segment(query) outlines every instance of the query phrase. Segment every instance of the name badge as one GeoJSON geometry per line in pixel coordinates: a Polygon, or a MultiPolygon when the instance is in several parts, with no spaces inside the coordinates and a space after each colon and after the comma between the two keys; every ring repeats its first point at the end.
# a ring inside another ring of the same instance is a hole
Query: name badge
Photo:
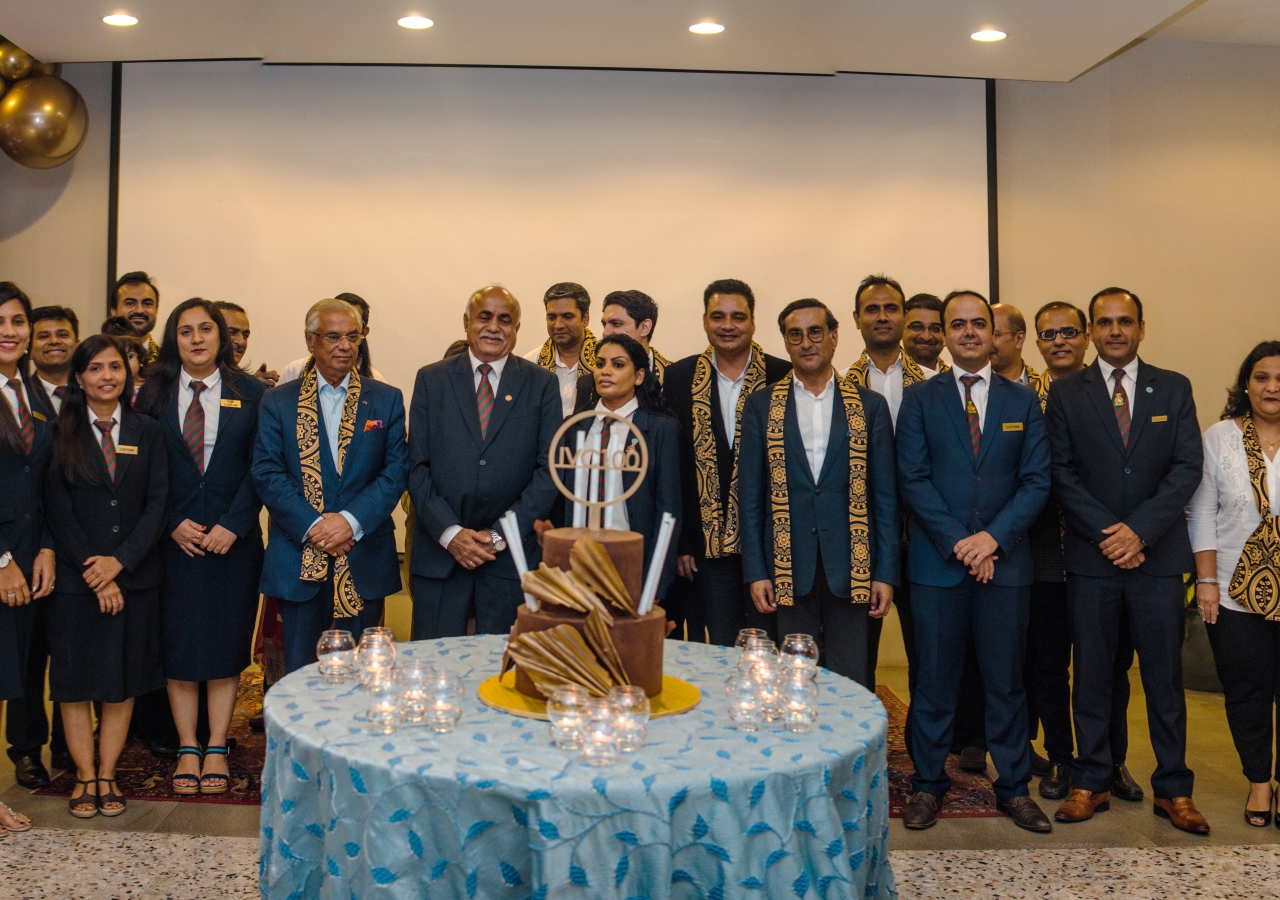
{"type": "Polygon", "coordinates": [[[233,399],[220,399],[220,406],[223,408],[232,408],[237,409],[241,408],[241,401],[233,399]]]}
{"type": "Polygon", "coordinates": [[[1020,422],[1008,422],[1002,423],[1002,430],[1005,432],[1022,432],[1024,429],[1024,423],[1019,421],[1020,422]]]}
{"type": "Polygon", "coordinates": [[[1154,423],[1167,422],[1168,420],[1168,415],[1161,415],[1159,416],[1153,416],[1150,422],[1154,423]]]}
{"type": "Polygon", "coordinates": [[[133,445],[125,445],[121,444],[116,446],[116,454],[134,456],[138,455],[138,447],[133,445]]]}
{"type": "Polygon", "coordinates": [[[47,422],[46,416],[42,413],[38,411],[32,410],[32,414],[34,418],[38,420],[43,422],[47,422]]]}

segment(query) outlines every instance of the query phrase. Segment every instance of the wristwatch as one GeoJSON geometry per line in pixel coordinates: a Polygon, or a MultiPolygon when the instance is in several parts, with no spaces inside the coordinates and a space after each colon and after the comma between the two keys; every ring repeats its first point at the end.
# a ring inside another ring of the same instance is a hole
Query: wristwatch
{"type": "Polygon", "coordinates": [[[7,567],[12,560],[12,552],[7,552],[0,556],[0,569],[7,567]]]}
{"type": "Polygon", "coordinates": [[[492,541],[495,552],[501,552],[507,549],[507,543],[499,531],[495,530],[491,530],[492,541]]]}

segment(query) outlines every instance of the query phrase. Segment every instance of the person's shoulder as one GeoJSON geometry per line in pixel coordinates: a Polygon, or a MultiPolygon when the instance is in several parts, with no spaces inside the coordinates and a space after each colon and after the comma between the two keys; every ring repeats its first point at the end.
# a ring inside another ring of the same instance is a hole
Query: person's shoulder
{"type": "Polygon", "coordinates": [[[1050,383],[1050,397],[1056,391],[1063,393],[1082,389],[1094,375],[1091,373],[1098,373],[1098,367],[1096,361],[1073,373],[1052,379],[1050,383]]]}
{"type": "Polygon", "coordinates": [[[161,434],[161,427],[159,421],[146,413],[137,409],[125,408],[122,412],[122,419],[133,419],[145,437],[157,436],[161,434]]]}
{"type": "Polygon", "coordinates": [[[1191,382],[1188,377],[1177,371],[1154,366],[1139,359],[1139,379],[1144,381],[1150,378],[1165,380],[1189,390],[1191,389],[1191,382]]]}
{"type": "Polygon", "coordinates": [[[1243,435],[1234,419],[1229,418],[1220,420],[1204,430],[1204,438],[1206,442],[1210,442],[1220,445],[1228,443],[1238,443],[1243,444],[1243,435]]]}
{"type": "Polygon", "coordinates": [[[792,369],[792,364],[790,360],[777,357],[764,353],[765,371],[765,377],[766,383],[772,384],[787,375],[792,369]]]}
{"type": "Polygon", "coordinates": [[[542,378],[547,382],[558,386],[558,379],[553,372],[540,366],[534,361],[530,361],[522,357],[512,354],[507,357],[507,366],[518,372],[527,374],[535,378],[542,378]]]}
{"type": "Polygon", "coordinates": [[[244,398],[256,402],[260,402],[267,389],[265,385],[256,377],[239,369],[227,370],[226,376],[237,393],[244,398]]]}
{"type": "Polygon", "coordinates": [[[402,391],[398,387],[370,377],[361,379],[361,392],[372,401],[383,401],[402,397],[402,391]]]}
{"type": "Polygon", "coordinates": [[[999,383],[1010,389],[1015,397],[1025,405],[1033,403],[1039,405],[1039,394],[1035,388],[1027,384],[1023,384],[993,372],[993,382],[999,383]]]}
{"type": "Polygon", "coordinates": [[[541,354],[544,345],[538,345],[528,352],[520,356],[521,359],[537,364],[541,354]]]}

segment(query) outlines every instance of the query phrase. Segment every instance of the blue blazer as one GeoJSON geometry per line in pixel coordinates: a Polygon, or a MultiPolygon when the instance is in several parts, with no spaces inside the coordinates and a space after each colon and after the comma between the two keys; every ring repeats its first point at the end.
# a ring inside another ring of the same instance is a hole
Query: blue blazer
{"type": "MultiPolygon", "coordinates": [[[[498,521],[508,510],[516,511],[528,564],[536,568],[541,556],[533,531],[534,520],[549,518],[557,493],[546,464],[550,445],[563,419],[558,383],[554,374],[512,354],[506,358],[485,439],[481,439],[471,356],[466,352],[419,369],[412,401],[409,490],[417,516],[411,563],[412,575],[444,579],[455,569],[455,559],[438,541],[444,532],[453,525],[475,530],[501,530],[498,521]]],[[[500,577],[517,578],[510,552],[503,552],[483,568],[500,577]]]]}
{"type": "Polygon", "coordinates": [[[54,545],[44,517],[43,493],[45,473],[51,458],[53,445],[52,428],[53,415],[42,392],[35,384],[35,378],[24,378],[33,418],[35,437],[32,452],[20,455],[0,445],[0,555],[11,551],[14,562],[30,582],[32,564],[40,549],[52,549],[54,545]]]}
{"type": "MultiPolygon", "coordinates": [[[[400,389],[364,377],[355,427],[340,477],[321,431],[321,458],[325,511],[352,513],[365,533],[350,551],[347,559],[361,596],[378,599],[401,590],[392,512],[404,491],[407,472],[407,453],[403,399],[400,389]]],[[[288,601],[301,602],[313,598],[320,585],[299,580],[303,540],[318,515],[304,497],[296,428],[301,378],[265,392],[262,401],[252,468],[254,487],[272,517],[260,588],[262,593],[288,601]]]]}
{"type": "MultiPolygon", "coordinates": [[[[785,412],[784,428],[794,596],[801,597],[813,591],[819,549],[828,585],[836,597],[850,596],[850,561],[848,420],[839,394],[835,399],[825,460],[815,484],[799,430],[792,388],[785,412]]],[[[755,391],[744,403],[739,455],[739,491],[744,581],[750,582],[774,578],[774,539],[770,482],[766,443],[766,431],[772,386],[755,391]]],[[[900,564],[899,514],[894,462],[894,438],[889,408],[882,396],[859,386],[868,432],[868,505],[872,580],[894,585],[899,582],[900,564]]]]}
{"type": "Polygon", "coordinates": [[[969,570],[954,557],[953,548],[958,541],[984,530],[999,543],[992,583],[1001,586],[1029,586],[1033,580],[1033,563],[1027,532],[1048,500],[1050,488],[1050,451],[1037,391],[992,373],[980,451],[975,461],[967,421],[953,369],[905,389],[896,431],[900,489],[911,514],[908,561],[910,582],[947,588],[960,584],[969,570]]]}

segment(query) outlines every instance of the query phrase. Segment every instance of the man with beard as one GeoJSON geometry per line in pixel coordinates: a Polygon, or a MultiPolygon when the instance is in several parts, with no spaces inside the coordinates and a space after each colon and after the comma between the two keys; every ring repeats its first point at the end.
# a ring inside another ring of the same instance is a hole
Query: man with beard
{"type": "Polygon", "coordinates": [[[949,369],[948,364],[939,358],[944,346],[944,333],[941,320],[942,302],[937,296],[926,293],[917,293],[905,302],[905,327],[903,339],[903,348],[907,356],[918,365],[926,379],[949,369]]]}
{"type": "MultiPolygon", "coordinates": [[[[222,312],[226,324],[236,366],[242,366],[250,335],[250,324],[246,311],[240,305],[227,301],[215,301],[214,305],[222,312]]],[[[279,373],[268,369],[267,365],[264,361],[253,375],[269,389],[276,386],[280,378],[279,373]]]]}
{"type": "Polygon", "coordinates": [[[155,361],[159,353],[159,346],[150,335],[156,325],[160,301],[158,289],[150,276],[144,271],[135,271],[124,274],[117,280],[109,298],[108,316],[126,318],[145,349],[145,358],[141,360],[142,367],[155,361]]]}
{"type": "Polygon", "coordinates": [[[595,350],[597,339],[586,326],[590,308],[590,298],[587,290],[577,283],[563,282],[549,287],[543,298],[549,339],[540,347],[525,355],[526,360],[536,363],[557,376],[563,414],[567,417],[576,406],[579,378],[591,376],[595,368],[595,350]]]}

